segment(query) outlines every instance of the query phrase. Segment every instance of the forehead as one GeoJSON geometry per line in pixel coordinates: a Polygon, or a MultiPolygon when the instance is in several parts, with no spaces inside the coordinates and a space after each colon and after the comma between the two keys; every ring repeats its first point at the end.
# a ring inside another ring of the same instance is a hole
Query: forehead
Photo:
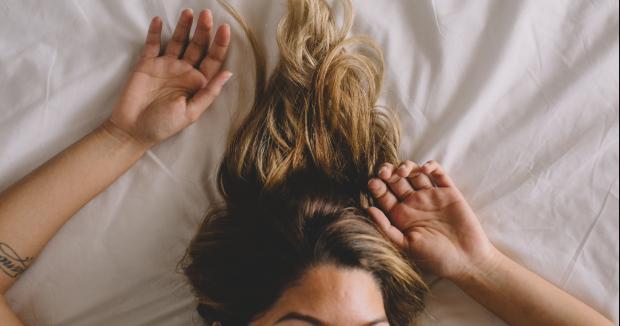
{"type": "MultiPolygon", "coordinates": [[[[386,318],[381,291],[378,284],[370,273],[359,269],[347,269],[330,265],[322,265],[309,270],[294,287],[287,289],[272,309],[253,325],[259,326],[268,325],[281,325],[276,322],[287,315],[300,315],[309,316],[322,321],[327,325],[365,325],[386,318]]],[[[282,321],[281,326],[292,325],[312,325],[312,323],[292,320],[290,323],[282,321]]],[[[388,325],[387,322],[375,325],[388,325]]]]}

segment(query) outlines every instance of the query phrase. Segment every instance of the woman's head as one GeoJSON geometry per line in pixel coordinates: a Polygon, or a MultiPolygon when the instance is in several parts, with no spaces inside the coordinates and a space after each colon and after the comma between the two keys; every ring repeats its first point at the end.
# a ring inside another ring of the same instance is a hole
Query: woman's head
{"type": "MultiPolygon", "coordinates": [[[[185,259],[185,271],[200,301],[202,314],[207,320],[222,321],[225,326],[267,321],[281,313],[306,311],[287,305],[304,302],[304,308],[319,307],[339,311],[336,307],[358,308],[370,312],[365,318],[381,318],[382,312],[392,325],[409,325],[422,307],[422,298],[426,288],[412,264],[379,230],[364,211],[370,200],[366,183],[381,162],[398,163],[398,122],[388,111],[375,107],[381,89],[383,66],[381,51],[368,39],[347,37],[352,24],[351,0],[344,0],[344,23],[340,29],[325,0],[288,0],[288,13],[279,25],[276,38],[280,49],[280,60],[267,83],[263,51],[250,30],[233,8],[221,0],[246,31],[256,55],[256,95],[253,108],[235,133],[224,156],[219,172],[220,189],[225,199],[225,208],[208,215],[190,246],[185,259]],[[353,286],[352,279],[362,282],[359,288],[353,286]],[[354,291],[355,295],[337,295],[354,291]],[[335,288],[331,294],[326,289],[335,288]]],[[[329,311],[308,311],[328,319],[329,311]]]]}
{"type": "Polygon", "coordinates": [[[306,325],[340,325],[363,326],[367,325],[380,326],[385,326],[389,324],[384,306],[381,289],[371,273],[362,269],[348,268],[331,264],[324,264],[310,268],[293,286],[286,290],[269,311],[249,325],[258,326],[276,325],[281,326],[306,325]]]}
{"type": "Polygon", "coordinates": [[[202,225],[187,253],[185,271],[200,301],[203,315],[210,321],[220,321],[225,325],[273,325],[283,318],[304,316],[328,322],[357,317],[352,322],[371,322],[386,317],[391,325],[410,325],[416,313],[420,311],[426,287],[407,258],[384,237],[363,211],[323,198],[316,198],[288,205],[267,200],[211,215],[202,225]],[[359,310],[365,314],[354,314],[359,310]]]}

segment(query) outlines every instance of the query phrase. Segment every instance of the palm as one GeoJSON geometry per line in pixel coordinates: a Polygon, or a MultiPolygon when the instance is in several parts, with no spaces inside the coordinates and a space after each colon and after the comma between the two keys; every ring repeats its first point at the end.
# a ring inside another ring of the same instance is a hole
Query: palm
{"type": "Polygon", "coordinates": [[[183,61],[167,56],[144,60],[139,63],[134,72],[131,78],[130,87],[127,91],[136,95],[143,95],[142,92],[146,91],[148,96],[141,99],[143,107],[156,106],[173,102],[178,98],[183,98],[188,99],[198,90],[203,87],[206,82],[206,78],[197,70],[189,64],[183,61]]]}
{"type": "Polygon", "coordinates": [[[478,224],[469,206],[463,199],[458,190],[450,188],[449,189],[433,188],[434,189],[423,190],[420,196],[426,197],[426,201],[420,201],[419,197],[412,196],[404,201],[402,209],[393,210],[389,215],[393,221],[399,220],[404,221],[404,225],[397,227],[403,230],[405,245],[419,264],[426,269],[432,270],[439,275],[450,275],[459,272],[452,269],[463,264],[458,264],[459,260],[475,251],[477,245],[483,240],[479,238],[480,231],[478,224]],[[415,219],[409,218],[415,215],[415,219]]]}
{"type": "Polygon", "coordinates": [[[216,40],[207,53],[211,23],[210,13],[206,12],[201,13],[194,38],[187,46],[192,17],[191,12],[185,11],[181,17],[172,39],[163,56],[159,56],[161,24],[157,19],[153,20],[145,48],[141,57],[128,81],[117,107],[110,120],[114,124],[136,138],[147,143],[156,143],[177,133],[195,121],[211,103],[218,94],[224,82],[230,77],[230,73],[221,71],[221,66],[226,54],[229,42],[230,32],[227,26],[221,27],[216,35],[216,40]]]}
{"type": "Polygon", "coordinates": [[[437,187],[433,187],[428,180],[429,186],[419,184],[421,180],[403,178],[395,179],[393,175],[389,176],[383,186],[371,190],[375,196],[383,212],[376,209],[369,211],[388,236],[409,253],[418,264],[440,276],[456,275],[472,261],[479,259],[486,249],[489,243],[475,215],[459,191],[445,174],[437,174],[438,168],[434,171],[437,176],[437,187]]]}
{"type": "Polygon", "coordinates": [[[205,80],[204,76],[190,65],[171,57],[160,57],[143,60],[139,63],[129,80],[119,106],[126,109],[114,112],[112,119],[121,126],[133,128],[135,133],[144,139],[157,141],[177,132],[190,122],[185,113],[187,109],[188,101],[195,92],[202,88],[205,80]]]}

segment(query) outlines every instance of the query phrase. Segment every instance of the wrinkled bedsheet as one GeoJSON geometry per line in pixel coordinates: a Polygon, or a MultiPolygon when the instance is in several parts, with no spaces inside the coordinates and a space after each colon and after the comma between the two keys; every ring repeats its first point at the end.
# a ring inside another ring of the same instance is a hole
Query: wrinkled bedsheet
{"type": "MultiPolygon", "coordinates": [[[[399,112],[403,126],[402,157],[422,161],[434,158],[443,163],[471,202],[491,240],[509,256],[618,321],[618,203],[618,102],[618,1],[612,0],[476,0],[354,0],[357,16],[353,33],[373,36],[385,51],[387,69],[382,104],[399,112]]],[[[110,113],[143,41],[150,17],[157,15],[163,17],[165,36],[169,37],[181,8],[212,8],[217,23],[230,23],[233,28],[233,49],[227,65],[236,74],[216,103],[198,123],[176,137],[156,147],[108,189],[70,220],[7,295],[10,304],[27,325],[199,325],[195,302],[176,265],[207,209],[220,200],[213,181],[230,129],[252,102],[254,78],[249,44],[232,18],[213,0],[178,1],[0,0],[0,190],[5,188],[101,123],[110,113]]],[[[421,325],[500,325],[504,324],[446,280],[434,280],[427,310],[420,320],[421,325]]],[[[230,0],[254,28],[270,53],[270,66],[276,61],[275,28],[285,9],[285,0],[230,0]]]]}

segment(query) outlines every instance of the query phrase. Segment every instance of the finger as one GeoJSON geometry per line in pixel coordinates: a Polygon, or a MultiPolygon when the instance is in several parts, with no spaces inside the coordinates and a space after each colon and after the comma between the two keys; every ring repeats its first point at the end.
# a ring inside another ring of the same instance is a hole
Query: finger
{"type": "Polygon", "coordinates": [[[431,179],[425,174],[421,171],[421,167],[418,167],[412,172],[408,178],[407,178],[412,185],[415,190],[418,191],[423,190],[430,189],[434,187],[434,185],[431,179]]]}
{"type": "Polygon", "coordinates": [[[213,102],[220,93],[225,83],[229,81],[232,76],[232,73],[228,71],[222,71],[208,82],[207,86],[197,92],[190,101],[187,111],[187,115],[190,121],[196,121],[202,114],[213,102]]]}
{"type": "Polygon", "coordinates": [[[141,54],[141,57],[149,58],[158,57],[161,50],[161,35],[163,23],[160,17],[154,17],[151,22],[149,28],[146,39],[144,47],[141,54]]]}
{"type": "Polygon", "coordinates": [[[201,63],[200,70],[207,78],[209,80],[219,72],[226,58],[230,43],[231,34],[229,25],[226,24],[219,27],[214,38],[214,42],[210,47],[207,55],[201,63]]]}
{"type": "Polygon", "coordinates": [[[421,167],[421,172],[431,177],[437,186],[442,187],[455,187],[453,180],[448,176],[440,165],[435,161],[433,160],[428,162],[421,167]]]}
{"type": "Polygon", "coordinates": [[[398,169],[397,168],[397,173],[401,178],[405,178],[409,176],[414,169],[418,167],[419,166],[415,163],[409,160],[402,162],[398,169]]]}
{"type": "Polygon", "coordinates": [[[373,197],[376,201],[379,207],[388,213],[398,202],[398,200],[394,194],[388,189],[387,185],[383,181],[379,179],[373,178],[368,182],[368,187],[373,197]]]}
{"type": "Polygon", "coordinates": [[[194,35],[183,55],[183,60],[184,60],[194,66],[200,63],[207,51],[210,41],[210,36],[213,23],[212,15],[209,10],[202,10],[199,16],[194,35]]]}
{"type": "MultiPolygon", "coordinates": [[[[380,169],[379,175],[382,180],[387,183],[390,189],[396,196],[401,201],[414,192],[414,189],[407,179],[401,177],[396,173],[397,169],[391,164],[387,163],[380,169]]],[[[407,169],[406,165],[404,168],[407,169]]]]}
{"type": "Polygon", "coordinates": [[[179,58],[182,54],[186,45],[189,40],[189,36],[191,28],[193,21],[193,11],[190,9],[184,9],[181,14],[170,41],[167,46],[165,51],[165,55],[179,58]]]}
{"type": "Polygon", "coordinates": [[[404,247],[405,241],[404,235],[399,229],[392,225],[390,221],[386,215],[379,209],[375,207],[368,208],[368,212],[370,216],[384,234],[399,247],[404,247]]]}

